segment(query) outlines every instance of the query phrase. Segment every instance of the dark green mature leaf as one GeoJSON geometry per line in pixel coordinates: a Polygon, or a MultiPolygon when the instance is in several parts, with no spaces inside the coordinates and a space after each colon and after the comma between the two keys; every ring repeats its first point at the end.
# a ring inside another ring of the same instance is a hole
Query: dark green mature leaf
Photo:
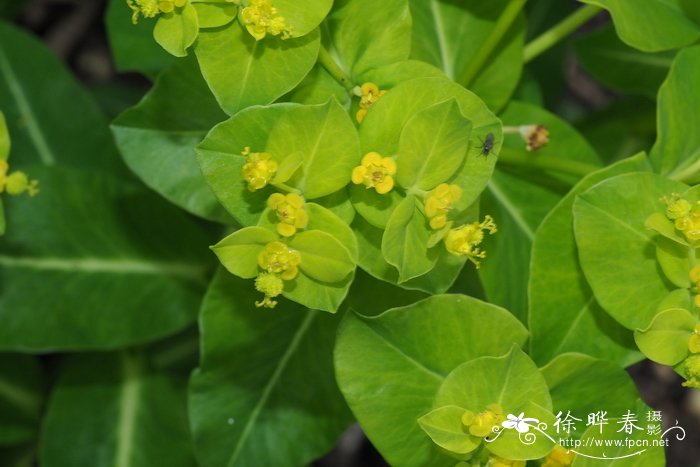
{"type": "Polygon", "coordinates": [[[657,234],[645,226],[645,220],[650,214],[666,209],[661,199],[671,193],[683,193],[688,186],[650,173],[634,173],[615,176],[596,185],[579,195],[574,203],[574,228],[581,266],[597,300],[603,308],[621,324],[629,329],[646,328],[653,318],[662,299],[675,288],[665,277],[657,263],[656,254],[657,234]],[[603,235],[606,241],[599,241],[603,235]]]}
{"type": "Polygon", "coordinates": [[[226,213],[203,178],[195,157],[194,147],[201,141],[212,126],[226,118],[204,82],[194,59],[180,60],[162,74],[151,91],[139,103],[119,116],[112,125],[112,130],[118,146],[127,164],[149,187],[155,190],[172,202],[190,212],[209,219],[230,223],[231,219],[226,213]]]}
{"type": "Polygon", "coordinates": [[[186,377],[155,370],[151,366],[147,355],[139,352],[124,351],[117,353],[86,354],[71,356],[65,361],[56,387],[51,397],[42,432],[40,458],[41,464],[50,467],[80,466],[109,467],[149,467],[155,465],[166,465],[176,467],[192,467],[196,465],[191,447],[186,408],[186,377]]]}
{"type": "Polygon", "coordinates": [[[638,93],[655,100],[659,88],[670,68],[675,52],[645,53],[628,46],[618,38],[611,25],[593,32],[577,40],[574,44],[576,53],[581,64],[588,73],[601,82],[612,89],[627,93],[638,93]]]}
{"type": "Polygon", "coordinates": [[[390,464],[407,466],[444,465],[447,460],[417,423],[417,419],[432,410],[434,397],[450,371],[464,362],[481,356],[504,354],[515,344],[522,345],[527,338],[527,331],[514,317],[505,310],[469,297],[456,295],[438,295],[406,307],[392,309],[376,317],[368,317],[353,313],[347,313],[340,327],[335,352],[335,366],[338,383],[353,412],[370,439],[390,464]]]}
{"type": "Polygon", "coordinates": [[[573,216],[572,209],[575,197],[598,183],[617,174],[650,170],[644,153],[600,170],[584,178],[551,212],[544,220],[536,233],[532,248],[531,275],[528,289],[530,310],[528,326],[532,334],[530,349],[533,359],[542,365],[557,355],[566,352],[579,352],[625,365],[639,359],[639,354],[635,351],[630,333],[610,318],[597,303],[580,267],[573,229],[573,216]]]}
{"type": "Polygon", "coordinates": [[[32,356],[16,354],[0,354],[0,421],[0,447],[12,446],[35,441],[37,437],[44,395],[42,370],[38,359],[32,356]]]}
{"type": "Polygon", "coordinates": [[[294,466],[305,464],[318,457],[332,446],[339,435],[351,422],[351,416],[334,380],[331,355],[338,318],[304,308],[287,301],[281,301],[275,310],[265,311],[253,308],[254,292],[248,283],[224,273],[219,273],[210,287],[201,313],[202,353],[201,367],[192,375],[190,387],[190,416],[198,462],[204,467],[269,465],[294,466]]]}
{"type": "Polygon", "coordinates": [[[105,349],[153,339],[173,333],[194,320],[205,280],[209,260],[205,247],[209,239],[181,213],[153,196],[101,174],[32,166],[29,171],[40,180],[41,192],[38,196],[14,198],[7,203],[8,232],[0,246],[0,321],[0,349],[43,351],[53,349],[105,349]]]}
{"type": "MultiPolygon", "coordinates": [[[[446,76],[464,85],[463,75],[469,64],[484,44],[509,0],[484,1],[472,0],[457,2],[446,0],[410,0],[413,17],[413,41],[411,56],[437,66],[445,72],[446,76]]],[[[515,89],[519,80],[522,67],[523,46],[525,31],[525,20],[521,17],[513,25],[494,52],[485,67],[468,87],[472,90],[492,108],[497,109],[503,107],[515,89]]]]}
{"type": "Polygon", "coordinates": [[[268,37],[261,41],[257,41],[237,22],[233,22],[225,27],[201,31],[194,48],[203,74],[217,100],[225,112],[232,115],[249,106],[269,104],[298,85],[315,64],[320,44],[320,33],[313,32],[301,38],[285,40],[273,37],[268,37]]]}
{"type": "Polygon", "coordinates": [[[668,77],[659,91],[659,107],[657,117],[657,125],[658,137],[650,154],[650,158],[657,172],[667,175],[675,179],[687,181],[693,183],[700,181],[700,135],[696,130],[700,124],[698,109],[700,105],[700,45],[680,51],[675,59],[668,77]]]}
{"type": "Polygon", "coordinates": [[[19,166],[38,163],[46,165],[66,165],[84,169],[99,169],[126,176],[127,171],[118,156],[107,128],[107,121],[95,104],[51,52],[35,38],[13,26],[0,22],[0,99],[13,142],[13,163],[19,166]]]}

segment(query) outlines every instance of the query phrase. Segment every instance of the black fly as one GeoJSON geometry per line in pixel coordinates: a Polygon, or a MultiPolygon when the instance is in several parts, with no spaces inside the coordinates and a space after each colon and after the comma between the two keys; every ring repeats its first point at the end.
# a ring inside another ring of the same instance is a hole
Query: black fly
{"type": "Polygon", "coordinates": [[[488,133],[486,136],[485,140],[482,140],[482,144],[483,145],[478,148],[482,150],[481,154],[485,156],[488,156],[493,148],[493,147],[495,143],[495,138],[493,134],[494,133],[488,133]]]}

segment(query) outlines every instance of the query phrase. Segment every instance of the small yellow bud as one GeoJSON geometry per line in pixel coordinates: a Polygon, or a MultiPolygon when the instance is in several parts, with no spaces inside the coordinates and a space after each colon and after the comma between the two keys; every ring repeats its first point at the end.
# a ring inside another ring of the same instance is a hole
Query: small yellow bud
{"type": "Polygon", "coordinates": [[[447,234],[444,240],[446,248],[450,253],[459,256],[465,256],[479,268],[480,264],[479,259],[485,258],[486,254],[477,247],[484,240],[484,231],[488,231],[491,235],[497,231],[497,227],[490,215],[487,215],[482,223],[476,222],[452,229],[447,234]]]}
{"type": "Polygon", "coordinates": [[[249,147],[246,147],[242,153],[247,159],[246,163],[242,166],[242,174],[244,178],[248,183],[248,190],[255,191],[266,186],[274,176],[278,168],[278,164],[272,159],[270,154],[265,152],[259,153],[255,153],[251,152],[249,147]]]}
{"type": "Polygon", "coordinates": [[[573,462],[575,456],[574,452],[568,450],[560,445],[557,445],[545,458],[542,467],[569,467],[573,462]]]}
{"type": "Polygon", "coordinates": [[[268,199],[267,204],[269,208],[275,210],[279,222],[277,225],[277,232],[284,237],[290,237],[294,235],[298,229],[302,229],[306,227],[308,223],[308,215],[303,208],[304,204],[304,198],[295,193],[290,193],[286,195],[279,193],[274,193],[268,199]]]}
{"type": "Polygon", "coordinates": [[[682,218],[690,214],[692,206],[688,201],[682,198],[675,198],[676,194],[673,198],[667,202],[666,216],[672,220],[682,218]]]}
{"type": "Polygon", "coordinates": [[[461,196],[462,190],[458,185],[451,185],[443,183],[427,194],[425,201],[425,213],[430,221],[430,225],[433,230],[441,230],[447,223],[448,212],[452,209],[453,204],[458,201],[461,196]]]}
{"type": "Polygon", "coordinates": [[[261,273],[255,280],[255,286],[257,291],[261,292],[266,295],[263,300],[255,303],[256,307],[274,308],[278,302],[272,299],[282,294],[284,285],[281,278],[274,274],[266,273],[261,273]]]}
{"type": "Polygon", "coordinates": [[[277,10],[272,4],[272,0],[250,0],[249,4],[241,10],[240,15],[241,19],[249,32],[257,41],[261,40],[268,34],[275,36],[281,35],[283,39],[288,39],[291,35],[291,27],[287,26],[285,19],[277,14],[277,10]]]}
{"type": "Polygon", "coordinates": [[[284,280],[292,280],[297,276],[298,270],[298,266],[301,262],[301,257],[298,251],[290,249],[287,245],[278,241],[274,241],[265,245],[265,249],[258,255],[258,265],[264,270],[273,274],[279,274],[279,277],[284,280]]]}
{"type": "Polygon", "coordinates": [[[500,405],[496,404],[490,404],[485,410],[477,414],[467,410],[462,417],[462,424],[469,429],[468,430],[471,435],[479,437],[485,437],[492,433],[494,426],[500,425],[503,421],[503,411],[500,405]]]}
{"type": "Polygon", "coordinates": [[[361,165],[354,168],[352,174],[352,182],[355,184],[363,184],[368,188],[374,188],[378,194],[383,194],[387,193],[393,189],[394,185],[393,175],[395,175],[397,170],[396,162],[391,157],[382,157],[379,153],[371,152],[362,157],[361,165]]]}
{"type": "Polygon", "coordinates": [[[700,333],[695,332],[691,337],[688,344],[689,351],[694,354],[696,354],[700,353],[700,333]]]}
{"type": "Polygon", "coordinates": [[[684,368],[687,374],[687,381],[681,384],[686,387],[691,387],[696,389],[700,389],[700,355],[695,354],[688,357],[684,362],[684,368]]]}
{"type": "Polygon", "coordinates": [[[5,192],[11,195],[16,196],[26,192],[32,197],[38,194],[38,180],[29,180],[28,176],[23,171],[16,171],[8,175],[9,166],[6,161],[0,159],[0,193],[5,192]]]}
{"type": "Polygon", "coordinates": [[[371,82],[365,82],[360,88],[360,108],[356,114],[356,119],[358,123],[362,123],[368,111],[380,98],[386,94],[387,90],[380,90],[377,85],[371,82]]]}

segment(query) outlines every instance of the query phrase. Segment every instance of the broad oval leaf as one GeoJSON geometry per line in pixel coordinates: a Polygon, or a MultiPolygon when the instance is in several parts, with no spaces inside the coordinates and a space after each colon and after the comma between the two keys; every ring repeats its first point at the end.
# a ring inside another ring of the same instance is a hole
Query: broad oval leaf
{"type": "Polygon", "coordinates": [[[153,34],[155,40],[160,45],[168,52],[177,57],[183,57],[187,55],[187,49],[196,41],[199,30],[199,25],[197,12],[192,4],[187,2],[182,8],[170,13],[162,13],[159,17],[154,27],[153,34]]]}
{"type": "Polygon", "coordinates": [[[245,279],[251,279],[257,276],[259,271],[258,266],[258,255],[264,248],[266,244],[278,240],[279,236],[268,229],[254,226],[241,229],[229,235],[212,247],[212,249],[215,253],[224,267],[231,273],[245,279]]]}
{"type": "Polygon", "coordinates": [[[279,15],[284,18],[285,22],[291,29],[291,37],[300,37],[308,34],[317,28],[324,19],[330,10],[334,0],[274,0],[274,5],[277,10],[279,15]]]}
{"type": "Polygon", "coordinates": [[[298,251],[301,256],[300,270],[312,279],[317,281],[330,283],[339,282],[346,278],[355,268],[355,264],[347,248],[337,239],[330,234],[319,230],[309,230],[295,234],[289,243],[290,247],[298,251]]]}
{"type": "Polygon", "coordinates": [[[641,351],[650,359],[661,364],[673,366],[681,362],[689,354],[688,342],[699,320],[685,309],[677,308],[671,308],[663,311],[656,315],[647,329],[634,331],[635,340],[641,351]]]}

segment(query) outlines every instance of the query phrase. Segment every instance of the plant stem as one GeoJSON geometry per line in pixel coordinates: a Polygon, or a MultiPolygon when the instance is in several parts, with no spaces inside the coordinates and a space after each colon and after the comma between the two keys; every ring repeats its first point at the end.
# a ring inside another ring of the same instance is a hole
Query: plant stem
{"type": "Polygon", "coordinates": [[[461,84],[468,88],[477,75],[481,72],[484,66],[511,26],[518,16],[525,4],[527,0],[511,0],[506,7],[501,15],[498,19],[492,31],[462,74],[457,81],[461,84]]]}
{"type": "Polygon", "coordinates": [[[600,12],[603,8],[593,5],[587,5],[579,9],[533,40],[524,47],[524,63],[528,63],[542,53],[550,48],[577,29],[583,24],[600,12]]]}
{"type": "Polygon", "coordinates": [[[331,76],[349,91],[351,91],[356,86],[351,77],[347,75],[333,58],[327,49],[322,45],[319,51],[318,61],[326,70],[331,76]]]}
{"type": "Polygon", "coordinates": [[[551,156],[533,154],[523,157],[521,152],[505,148],[502,148],[501,152],[498,156],[498,162],[503,164],[528,168],[554,171],[583,177],[588,174],[600,168],[594,165],[551,156]]]}

